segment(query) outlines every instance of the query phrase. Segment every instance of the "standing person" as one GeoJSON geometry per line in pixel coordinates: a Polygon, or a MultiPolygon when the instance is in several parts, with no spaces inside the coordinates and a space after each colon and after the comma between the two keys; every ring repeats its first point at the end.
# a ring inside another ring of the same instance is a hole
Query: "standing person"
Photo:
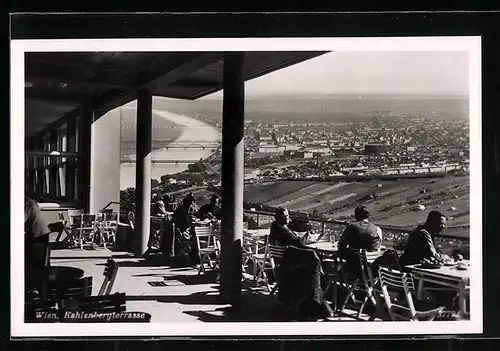
{"type": "Polygon", "coordinates": [[[440,234],[446,223],[447,218],[441,213],[437,211],[431,211],[428,215],[426,222],[422,225],[417,226],[409,235],[405,250],[403,254],[400,258],[400,264],[404,266],[405,265],[418,264],[421,260],[426,259],[434,258],[440,261],[444,261],[451,258],[446,255],[438,253],[434,245],[434,240],[436,235],[440,234]]]}
{"type": "Polygon", "coordinates": [[[37,202],[29,197],[25,197],[25,203],[24,207],[25,215],[24,227],[25,235],[25,288],[28,288],[31,282],[35,281],[41,277],[39,271],[49,264],[49,257],[47,257],[49,241],[49,234],[51,231],[42,216],[40,208],[37,202]]]}
{"type": "Polygon", "coordinates": [[[354,273],[359,271],[359,259],[353,252],[353,250],[359,250],[363,249],[369,252],[379,251],[382,240],[382,233],[381,228],[368,221],[370,214],[369,210],[364,206],[357,206],[354,212],[355,222],[348,225],[345,229],[338,243],[338,250],[340,257],[346,260],[346,270],[354,273]]]}

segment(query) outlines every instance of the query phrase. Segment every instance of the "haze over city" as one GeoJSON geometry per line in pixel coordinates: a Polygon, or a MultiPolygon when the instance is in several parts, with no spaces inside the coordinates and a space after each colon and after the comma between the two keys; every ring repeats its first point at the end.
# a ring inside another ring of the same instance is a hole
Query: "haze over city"
{"type": "MultiPolygon", "coordinates": [[[[369,94],[440,95],[469,95],[469,67],[468,52],[452,51],[339,51],[329,53],[295,65],[246,82],[245,86],[247,98],[263,97],[273,95],[288,95],[301,94],[305,95],[326,94],[354,94],[358,95],[369,94]]],[[[218,99],[222,96],[222,92],[217,92],[203,99],[218,99]]]]}

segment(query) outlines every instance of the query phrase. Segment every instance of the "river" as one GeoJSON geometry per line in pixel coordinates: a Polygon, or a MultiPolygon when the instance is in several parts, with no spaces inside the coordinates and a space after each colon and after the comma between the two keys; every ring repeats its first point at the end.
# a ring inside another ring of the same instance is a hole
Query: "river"
{"type": "MultiPolygon", "coordinates": [[[[221,136],[217,129],[194,118],[169,112],[163,110],[153,109],[152,113],[174,123],[183,126],[181,135],[176,139],[175,144],[190,144],[195,141],[214,143],[220,142],[221,136]]],[[[152,151],[152,161],[157,160],[197,160],[209,157],[215,150],[215,148],[209,149],[185,148],[173,148],[167,149],[163,148],[152,151]]],[[[151,174],[152,179],[160,180],[161,176],[181,172],[188,169],[188,163],[171,164],[169,163],[152,163],[151,174]]],[[[120,189],[123,190],[130,187],[135,187],[135,172],[136,170],[135,163],[122,163],[120,175],[120,189]]],[[[135,107],[122,107],[125,109],[131,109],[135,110],[135,107]]],[[[135,155],[128,155],[133,160],[135,160],[135,155]]]]}

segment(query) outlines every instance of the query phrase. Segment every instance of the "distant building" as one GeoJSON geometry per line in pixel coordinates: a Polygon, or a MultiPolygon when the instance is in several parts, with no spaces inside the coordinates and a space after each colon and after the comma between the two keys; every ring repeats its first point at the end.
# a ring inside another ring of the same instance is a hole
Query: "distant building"
{"type": "Polygon", "coordinates": [[[297,157],[306,159],[313,158],[314,156],[312,152],[306,151],[299,151],[294,154],[297,156],[297,157]]]}
{"type": "Polygon", "coordinates": [[[366,154],[377,155],[387,152],[388,148],[388,145],[384,144],[366,144],[364,149],[364,153],[366,154]]]}
{"type": "Polygon", "coordinates": [[[260,145],[258,151],[260,153],[279,154],[280,152],[280,150],[278,146],[276,145],[260,145]]]}
{"type": "Polygon", "coordinates": [[[300,146],[295,144],[285,144],[284,146],[286,151],[298,151],[300,148],[300,146]]]}

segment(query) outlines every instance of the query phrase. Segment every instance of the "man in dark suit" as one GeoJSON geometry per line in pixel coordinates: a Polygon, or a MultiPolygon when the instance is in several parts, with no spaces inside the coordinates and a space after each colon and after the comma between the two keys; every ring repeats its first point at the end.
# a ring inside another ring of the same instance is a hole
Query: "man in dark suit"
{"type": "Polygon", "coordinates": [[[286,246],[295,246],[301,248],[305,248],[304,243],[306,239],[307,241],[309,235],[307,234],[301,238],[301,237],[290,229],[289,229],[288,225],[290,222],[290,218],[288,210],[281,207],[276,209],[275,214],[275,220],[271,226],[269,239],[271,244],[275,245],[286,246]]]}
{"type": "Polygon", "coordinates": [[[344,259],[346,263],[344,267],[345,271],[351,274],[356,274],[360,273],[360,269],[359,258],[355,252],[355,250],[360,250],[364,249],[368,252],[374,252],[380,249],[380,247],[382,240],[382,232],[379,227],[368,221],[370,214],[369,210],[364,206],[358,206],[355,210],[354,216],[355,218],[355,222],[348,225],[345,229],[338,243],[338,250],[340,257],[344,259]]]}
{"type": "Polygon", "coordinates": [[[417,226],[409,235],[404,253],[400,258],[400,265],[407,265],[416,264],[425,259],[435,258],[440,261],[451,259],[446,255],[438,253],[434,245],[434,237],[439,234],[445,226],[447,218],[441,213],[437,211],[431,211],[428,215],[426,222],[422,225],[417,226]]]}
{"type": "Polygon", "coordinates": [[[196,213],[196,217],[200,219],[200,220],[211,219],[209,220],[217,219],[221,219],[221,214],[220,199],[217,195],[213,194],[210,200],[210,203],[202,206],[201,207],[196,213]]]}

